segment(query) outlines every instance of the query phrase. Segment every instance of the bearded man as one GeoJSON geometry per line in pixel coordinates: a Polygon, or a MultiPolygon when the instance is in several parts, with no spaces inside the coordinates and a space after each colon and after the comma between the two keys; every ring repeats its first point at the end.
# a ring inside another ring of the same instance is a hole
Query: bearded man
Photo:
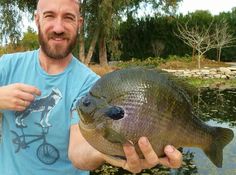
{"type": "Polygon", "coordinates": [[[89,174],[89,170],[95,169],[105,162],[121,167],[134,173],[140,172],[143,169],[150,168],[160,163],[170,167],[176,168],[180,166],[182,161],[182,156],[180,152],[170,145],[165,148],[166,157],[162,158],[158,158],[147,139],[144,137],[140,137],[139,144],[145,158],[140,160],[133,146],[124,145],[124,151],[126,155],[126,160],[117,159],[113,159],[99,152],[89,145],[83,137],[78,126],[79,117],[75,109],[76,102],[88,92],[90,88],[99,78],[98,76],[73,56],[71,52],[75,45],[79,29],[82,24],[82,20],[79,11],[79,3],[75,0],[39,0],[37,6],[37,10],[35,14],[35,20],[38,30],[38,37],[40,45],[39,49],[31,51],[4,55],[0,58],[0,109],[3,116],[2,127],[2,142],[0,145],[0,175],[30,175],[34,174],[39,175],[76,175],[89,174]]]}

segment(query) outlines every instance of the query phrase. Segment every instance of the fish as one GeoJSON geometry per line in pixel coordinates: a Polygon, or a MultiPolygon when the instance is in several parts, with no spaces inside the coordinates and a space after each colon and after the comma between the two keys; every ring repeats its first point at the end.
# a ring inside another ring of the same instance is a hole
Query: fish
{"type": "Polygon", "coordinates": [[[177,148],[190,147],[195,147],[203,150],[206,155],[216,167],[222,167],[223,157],[223,149],[233,139],[234,134],[231,129],[208,125],[201,120],[194,111],[192,101],[191,88],[187,88],[188,84],[180,82],[178,77],[159,69],[151,69],[136,67],[134,68],[126,68],[109,73],[101,77],[92,87],[86,95],[77,102],[76,107],[78,113],[80,117],[79,127],[83,136],[92,147],[104,154],[115,157],[124,158],[125,156],[123,149],[123,144],[130,144],[134,146],[140,158],[145,158],[139,148],[138,143],[139,138],[143,136],[147,137],[157,155],[161,157],[165,156],[163,148],[167,145],[172,145],[177,148]]]}

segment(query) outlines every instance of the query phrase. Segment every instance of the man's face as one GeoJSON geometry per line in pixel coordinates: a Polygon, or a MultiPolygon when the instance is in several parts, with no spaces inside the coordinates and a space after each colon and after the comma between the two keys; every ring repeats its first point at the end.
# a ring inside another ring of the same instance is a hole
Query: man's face
{"type": "Polygon", "coordinates": [[[36,22],[38,29],[39,34],[38,36],[42,51],[49,57],[53,59],[62,59],[68,56],[71,52],[75,45],[78,34],[79,27],[81,23],[81,19],[79,17],[79,8],[77,3],[73,0],[52,0],[48,1],[42,0],[39,2],[36,17],[36,22]]]}

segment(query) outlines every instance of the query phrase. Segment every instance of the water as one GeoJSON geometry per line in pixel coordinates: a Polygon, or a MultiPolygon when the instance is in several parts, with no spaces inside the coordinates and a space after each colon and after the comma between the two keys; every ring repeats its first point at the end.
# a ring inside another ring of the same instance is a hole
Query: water
{"type": "MultiPolygon", "coordinates": [[[[212,90],[206,89],[201,92],[198,98],[198,102],[195,107],[197,112],[199,113],[199,117],[204,121],[210,125],[215,126],[219,126],[229,128],[233,130],[236,137],[236,89],[216,90],[212,90]]],[[[216,168],[205,155],[201,150],[195,149],[184,149],[184,152],[190,151],[194,154],[193,161],[196,166],[195,174],[208,175],[208,174],[215,175],[236,175],[236,138],[228,145],[224,148],[224,152],[223,168],[216,168]]]]}
{"type": "MultiPolygon", "coordinates": [[[[215,167],[212,163],[200,149],[192,148],[183,148],[184,160],[184,164],[180,169],[174,170],[162,167],[156,167],[150,170],[146,170],[139,174],[146,175],[152,174],[159,175],[236,175],[236,137],[235,137],[231,143],[226,146],[224,150],[224,154],[223,167],[219,168],[215,167]]],[[[236,89],[232,89],[220,90],[217,89],[213,90],[205,89],[201,90],[198,96],[195,101],[195,109],[199,116],[202,120],[210,125],[225,127],[229,128],[233,130],[235,135],[236,136],[236,89]]],[[[120,174],[124,174],[128,175],[128,172],[121,169],[106,165],[100,169],[96,171],[91,172],[91,174],[96,175],[120,174]]],[[[0,136],[1,134],[1,126],[0,128],[0,136]]],[[[1,116],[0,119],[1,122],[1,116]]]]}

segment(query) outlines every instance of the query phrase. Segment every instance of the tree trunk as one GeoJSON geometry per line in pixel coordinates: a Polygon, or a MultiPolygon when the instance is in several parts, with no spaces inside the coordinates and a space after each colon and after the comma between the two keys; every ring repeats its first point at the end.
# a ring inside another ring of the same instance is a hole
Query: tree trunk
{"type": "Polygon", "coordinates": [[[82,60],[80,61],[84,63],[85,61],[85,51],[84,36],[84,29],[82,25],[80,29],[79,40],[79,59],[82,60]]]}
{"type": "Polygon", "coordinates": [[[219,48],[216,48],[216,58],[218,62],[219,60],[219,48]]]}
{"type": "Polygon", "coordinates": [[[92,39],[88,52],[87,57],[86,55],[85,62],[83,62],[87,65],[90,63],[94,50],[97,42],[100,31],[100,28],[98,27],[95,32],[92,39]]]}
{"type": "MultiPolygon", "coordinates": [[[[84,63],[85,61],[85,49],[84,34],[84,24],[82,24],[82,25],[79,29],[79,59],[82,60],[80,61],[84,63]]],[[[83,1],[83,4],[81,4],[81,0],[78,2],[82,5],[81,6],[80,10],[82,18],[85,19],[85,9],[81,7],[85,7],[86,3],[86,0],[83,1]]]]}
{"type": "Polygon", "coordinates": [[[101,38],[100,36],[99,45],[99,57],[100,65],[103,66],[107,66],[108,64],[107,58],[107,54],[106,41],[104,36],[102,36],[101,38]]]}
{"type": "Polygon", "coordinates": [[[196,49],[193,47],[192,52],[192,60],[194,60],[195,54],[196,49]]]}
{"type": "Polygon", "coordinates": [[[202,68],[201,67],[201,56],[202,55],[198,54],[198,69],[202,68]]]}
{"type": "Polygon", "coordinates": [[[219,48],[218,53],[218,62],[222,61],[221,60],[221,48],[219,48]]]}

